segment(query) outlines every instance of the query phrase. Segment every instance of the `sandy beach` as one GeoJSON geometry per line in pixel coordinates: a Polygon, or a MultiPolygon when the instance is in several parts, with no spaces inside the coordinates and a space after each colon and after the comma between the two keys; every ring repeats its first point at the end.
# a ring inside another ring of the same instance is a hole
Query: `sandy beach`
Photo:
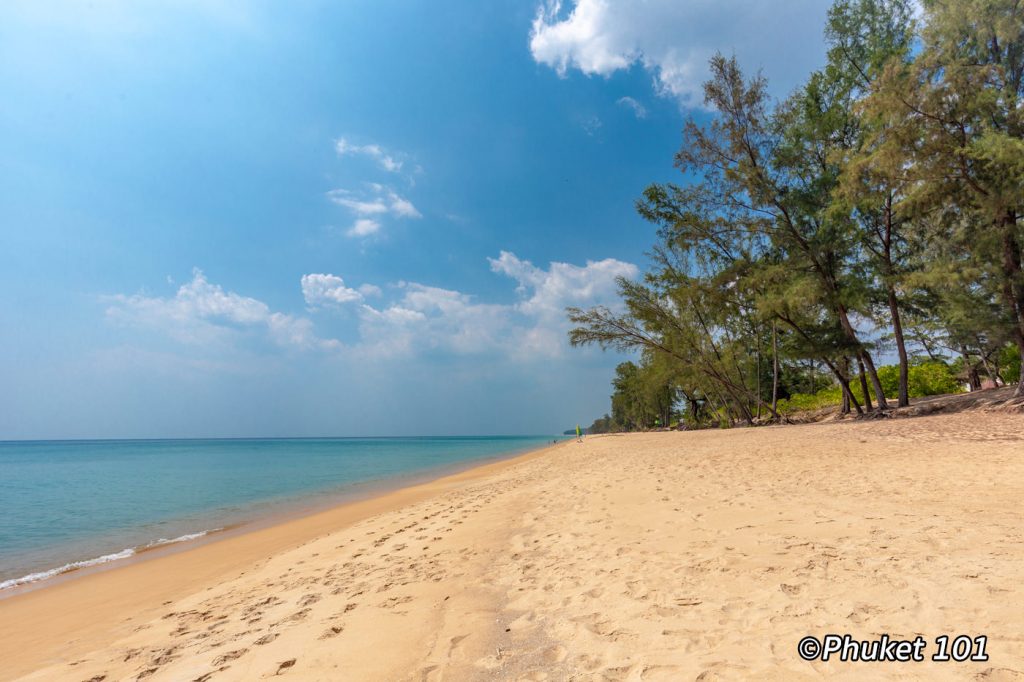
{"type": "Polygon", "coordinates": [[[922,418],[713,431],[612,435],[572,442],[197,548],[82,577],[0,601],[0,678],[40,680],[253,680],[279,676],[297,680],[599,680],[1024,679],[1024,614],[1019,593],[1024,580],[1024,420],[1017,414],[967,413],[922,418]],[[795,646],[803,636],[846,632],[858,639],[988,635],[988,662],[854,663],[801,661],[795,646]]]}

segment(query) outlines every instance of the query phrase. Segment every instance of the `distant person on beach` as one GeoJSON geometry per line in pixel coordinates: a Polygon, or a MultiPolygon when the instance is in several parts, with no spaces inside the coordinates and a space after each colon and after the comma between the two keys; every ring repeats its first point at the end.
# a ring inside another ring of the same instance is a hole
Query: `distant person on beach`
{"type": "Polygon", "coordinates": [[[579,424],[576,425],[576,430],[577,442],[582,442],[582,432],[579,424]]]}

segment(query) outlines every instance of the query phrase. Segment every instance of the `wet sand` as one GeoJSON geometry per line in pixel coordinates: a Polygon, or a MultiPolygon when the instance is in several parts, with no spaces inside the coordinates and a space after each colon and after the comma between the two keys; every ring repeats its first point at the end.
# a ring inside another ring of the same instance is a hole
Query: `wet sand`
{"type": "Polygon", "coordinates": [[[602,436],[558,446],[175,554],[83,577],[0,602],[0,677],[48,680],[251,680],[279,676],[297,680],[583,680],[1024,679],[1024,614],[1019,593],[1024,579],[1024,417],[1009,414],[965,413],[922,418],[715,431],[602,436]],[[795,650],[801,636],[848,632],[858,638],[987,634],[989,662],[855,663],[802,661],[795,650]]]}

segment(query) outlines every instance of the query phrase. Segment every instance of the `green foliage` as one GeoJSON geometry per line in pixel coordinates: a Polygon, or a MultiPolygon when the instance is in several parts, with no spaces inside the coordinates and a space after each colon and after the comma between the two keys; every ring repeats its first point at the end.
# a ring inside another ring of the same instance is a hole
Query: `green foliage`
{"type": "Polygon", "coordinates": [[[797,393],[779,402],[779,411],[783,414],[792,414],[798,412],[811,411],[839,405],[841,401],[840,390],[824,389],[818,393],[812,394],[797,393]]]}
{"type": "Polygon", "coordinates": [[[1005,345],[999,355],[999,360],[1003,377],[1013,381],[1022,374],[1020,349],[1016,346],[1012,345],[1005,345]]]}
{"type": "Polygon", "coordinates": [[[770,98],[765,76],[747,76],[736,59],[714,55],[704,90],[706,107],[716,114],[687,120],[675,162],[686,183],[650,185],[636,205],[639,214],[659,228],[652,269],[641,282],[619,281],[622,306],[569,310],[571,343],[643,353],[640,364],[619,365],[610,420],[619,428],[648,428],[678,401],[688,426],[751,424],[784,412],[850,402],[851,409],[888,408],[887,401],[980,387],[985,377],[1011,383],[1022,378],[1020,356],[1024,346],[1024,83],[1024,5],[1017,0],[924,0],[922,9],[910,0],[836,0],[827,20],[827,62],[780,104],[770,98]],[[901,366],[876,370],[872,356],[890,349],[894,344],[901,366]],[[912,365],[910,357],[921,350],[930,360],[912,365]]]}
{"type": "Polygon", "coordinates": [[[599,434],[616,432],[620,430],[612,419],[610,415],[606,414],[602,417],[597,419],[588,427],[584,431],[588,434],[599,434]]]}
{"type": "Polygon", "coordinates": [[[612,414],[610,418],[606,415],[605,421],[596,420],[590,429],[602,429],[590,432],[627,431],[637,431],[667,425],[672,421],[676,396],[673,376],[669,366],[662,358],[648,354],[642,360],[640,364],[625,361],[616,367],[616,375],[613,381],[612,414]]]}
{"type": "MultiPolygon", "coordinates": [[[[960,393],[963,389],[953,369],[944,362],[923,362],[909,366],[909,391],[911,398],[916,397],[960,393]]],[[[811,411],[840,405],[842,400],[842,392],[839,386],[832,385],[813,394],[797,393],[780,402],[780,413],[789,414],[804,411],[811,411]]],[[[879,378],[887,395],[894,396],[898,390],[899,370],[898,365],[888,365],[878,368],[879,378]]],[[[858,382],[851,384],[851,391],[856,399],[863,404],[864,399],[863,392],[858,382]]]]}
{"type": "MultiPolygon", "coordinates": [[[[956,393],[962,392],[961,384],[951,367],[945,363],[939,362],[924,362],[910,366],[908,387],[910,397],[918,397],[956,393]]],[[[886,392],[892,396],[898,389],[899,372],[897,366],[886,366],[878,369],[879,377],[886,392]]]]}

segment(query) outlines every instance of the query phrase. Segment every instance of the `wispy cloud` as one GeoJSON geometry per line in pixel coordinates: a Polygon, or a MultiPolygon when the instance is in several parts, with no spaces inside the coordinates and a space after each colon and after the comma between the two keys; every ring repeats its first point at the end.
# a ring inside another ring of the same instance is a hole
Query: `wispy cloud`
{"type": "Polygon", "coordinates": [[[346,235],[350,237],[366,237],[374,234],[378,232],[380,228],[380,223],[376,220],[365,218],[359,218],[354,223],[346,232],[346,235]]]}
{"type": "Polygon", "coordinates": [[[382,289],[376,285],[368,284],[359,285],[358,291],[365,297],[378,297],[382,295],[382,289]]]}
{"type": "Polygon", "coordinates": [[[374,161],[379,167],[389,172],[396,173],[402,170],[404,162],[385,150],[380,145],[373,143],[361,145],[354,144],[343,137],[335,141],[335,150],[339,156],[345,156],[358,155],[367,157],[374,161]]]}
{"type": "Polygon", "coordinates": [[[379,218],[389,215],[399,218],[422,218],[421,214],[413,204],[390,187],[376,183],[368,183],[362,192],[340,189],[331,190],[327,194],[328,199],[334,203],[347,209],[354,215],[355,221],[346,234],[351,237],[365,237],[378,233],[382,226],[379,218]]]}
{"type": "Polygon", "coordinates": [[[647,110],[640,102],[633,98],[628,96],[624,96],[617,100],[617,104],[624,106],[632,110],[637,119],[644,119],[647,115],[647,110]]]}
{"type": "Polygon", "coordinates": [[[593,136],[600,130],[603,125],[603,123],[599,117],[595,116],[592,116],[582,120],[581,127],[588,136],[593,136]]]}

